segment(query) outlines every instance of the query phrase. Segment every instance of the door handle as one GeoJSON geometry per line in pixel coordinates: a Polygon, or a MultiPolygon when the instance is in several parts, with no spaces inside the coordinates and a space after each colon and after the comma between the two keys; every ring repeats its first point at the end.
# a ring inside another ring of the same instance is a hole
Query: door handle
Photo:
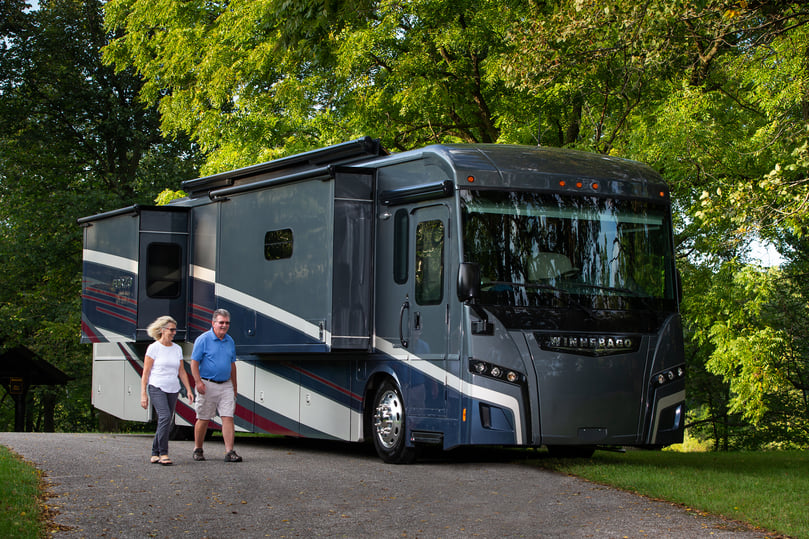
{"type": "MultiPolygon", "coordinates": [[[[399,322],[400,336],[400,341],[403,347],[407,348],[408,344],[408,340],[404,338],[403,327],[404,315],[405,311],[409,311],[409,302],[405,301],[402,305],[400,309],[400,318],[399,322]]],[[[409,317],[408,320],[408,338],[410,333],[409,328],[409,317]]]]}

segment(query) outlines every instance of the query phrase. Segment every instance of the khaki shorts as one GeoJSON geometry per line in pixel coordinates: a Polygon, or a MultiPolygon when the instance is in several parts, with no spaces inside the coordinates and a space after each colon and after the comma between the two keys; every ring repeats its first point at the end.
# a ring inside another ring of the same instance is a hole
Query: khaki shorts
{"type": "Polygon", "coordinates": [[[234,417],[235,407],[235,398],[232,381],[230,380],[220,383],[203,380],[205,387],[205,394],[197,394],[195,401],[195,408],[198,420],[210,420],[217,415],[217,409],[219,417],[234,417]]]}

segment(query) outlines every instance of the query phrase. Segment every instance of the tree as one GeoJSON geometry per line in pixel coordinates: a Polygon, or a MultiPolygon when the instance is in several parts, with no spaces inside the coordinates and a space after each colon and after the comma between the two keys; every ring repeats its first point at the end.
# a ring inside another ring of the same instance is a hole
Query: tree
{"type": "Polygon", "coordinates": [[[803,276],[775,268],[764,270],[732,260],[721,267],[704,294],[693,300],[690,313],[693,319],[696,340],[707,344],[712,351],[705,363],[706,370],[722,377],[729,389],[728,412],[740,420],[739,424],[753,424],[754,432],[736,431],[736,445],[756,447],[777,441],[805,446],[809,441],[809,339],[806,322],[807,306],[803,276]]]}
{"type": "Polygon", "coordinates": [[[800,153],[807,134],[807,58],[806,37],[809,9],[796,2],[733,2],[718,0],[695,3],[683,0],[640,3],[624,0],[598,1],[587,0],[532,4],[531,15],[516,23],[509,35],[522,53],[501,59],[503,79],[541,97],[551,144],[568,145],[642,160],[661,171],[672,185],[682,218],[679,228],[684,250],[694,250],[726,259],[744,252],[755,231],[765,238],[778,238],[778,227],[807,213],[802,205],[806,167],[800,153]]]}
{"type": "Polygon", "coordinates": [[[105,59],[120,68],[134,67],[146,79],[142,98],[160,107],[164,131],[189,133],[209,155],[207,173],[258,162],[283,154],[367,135],[379,136],[387,147],[400,150],[435,141],[494,142],[503,139],[504,130],[509,140],[526,139],[522,125],[529,125],[532,138],[536,117],[527,94],[516,88],[507,88],[488,68],[492,58],[509,51],[504,37],[509,24],[522,8],[521,2],[433,0],[339,2],[262,0],[219,3],[196,1],[180,3],[145,0],[113,0],[106,7],[108,26],[123,33],[105,49],[105,59]]]}
{"type": "MultiPolygon", "coordinates": [[[[5,346],[24,344],[74,378],[54,409],[60,429],[68,430],[90,428],[94,422],[89,404],[90,348],[79,344],[81,265],[81,231],[75,219],[137,202],[149,203],[162,188],[194,176],[197,156],[193,147],[181,139],[165,139],[160,132],[157,110],[145,107],[136,99],[142,84],[130,71],[115,72],[100,62],[100,50],[111,37],[104,31],[101,1],[54,0],[40,3],[40,10],[25,13],[22,2],[4,2],[3,55],[0,64],[0,256],[4,262],[0,267],[0,314],[6,322],[0,332],[5,346]]],[[[48,390],[41,390],[34,398],[43,398],[48,390]]]]}

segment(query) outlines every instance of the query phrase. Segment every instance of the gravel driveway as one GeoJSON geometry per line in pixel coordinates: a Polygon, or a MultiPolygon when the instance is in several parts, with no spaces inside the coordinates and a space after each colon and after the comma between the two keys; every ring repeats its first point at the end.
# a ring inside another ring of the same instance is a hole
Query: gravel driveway
{"type": "Polygon", "coordinates": [[[193,442],[171,442],[172,467],[148,464],[151,435],[0,433],[0,442],[44,470],[53,496],[47,504],[57,512],[54,520],[62,529],[54,537],[191,537],[381,537],[464,538],[469,537],[726,538],[764,537],[766,533],[667,503],[652,500],[512,461],[514,455],[498,450],[468,450],[406,466],[386,465],[364,446],[286,439],[237,438],[236,449],[245,459],[241,464],[224,463],[221,438],[205,443],[207,462],[192,461],[193,442]]]}

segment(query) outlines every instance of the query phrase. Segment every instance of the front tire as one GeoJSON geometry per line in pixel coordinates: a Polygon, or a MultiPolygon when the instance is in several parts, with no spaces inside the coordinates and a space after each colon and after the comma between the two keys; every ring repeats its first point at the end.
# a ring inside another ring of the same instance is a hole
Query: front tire
{"type": "Polygon", "coordinates": [[[400,390],[393,381],[387,380],[377,389],[373,403],[372,428],[374,446],[381,459],[387,463],[398,464],[405,464],[412,463],[416,456],[415,448],[406,446],[406,421],[404,401],[400,390]]]}
{"type": "Polygon", "coordinates": [[[194,430],[193,426],[181,426],[173,424],[169,436],[170,440],[175,441],[186,441],[194,439],[194,430]]]}

